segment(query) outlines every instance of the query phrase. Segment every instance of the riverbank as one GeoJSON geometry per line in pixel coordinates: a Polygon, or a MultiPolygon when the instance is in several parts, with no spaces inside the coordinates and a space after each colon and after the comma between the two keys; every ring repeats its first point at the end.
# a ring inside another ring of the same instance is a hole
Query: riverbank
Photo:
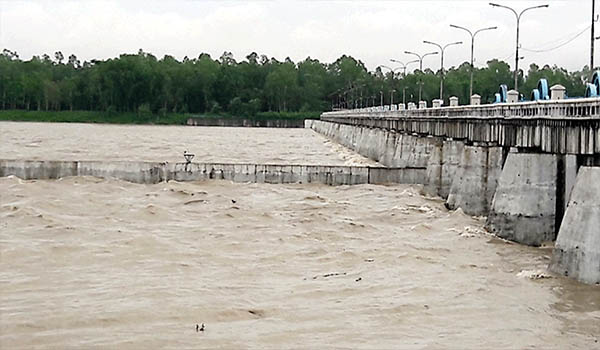
{"type": "Polygon", "coordinates": [[[175,113],[162,114],[122,112],[84,111],[37,111],[15,110],[2,110],[0,113],[0,121],[56,122],[119,124],[144,124],[167,125],[186,125],[190,117],[195,120],[212,122],[218,120],[247,120],[261,122],[280,120],[289,120],[291,121],[309,119],[318,119],[321,112],[262,112],[258,113],[254,116],[239,117],[226,114],[210,115],[205,114],[175,113]]]}

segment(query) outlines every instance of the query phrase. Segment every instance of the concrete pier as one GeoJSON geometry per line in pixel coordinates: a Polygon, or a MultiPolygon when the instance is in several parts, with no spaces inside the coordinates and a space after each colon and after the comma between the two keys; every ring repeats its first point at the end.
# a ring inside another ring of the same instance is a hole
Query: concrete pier
{"type": "Polygon", "coordinates": [[[464,148],[464,143],[459,141],[445,140],[433,147],[427,166],[427,183],[423,191],[428,195],[433,196],[439,196],[444,199],[448,198],[454,177],[459,167],[464,148]]]}
{"type": "Polygon", "coordinates": [[[446,204],[448,208],[453,209],[461,208],[466,214],[478,216],[487,215],[491,206],[499,177],[502,170],[502,147],[479,146],[464,146],[460,163],[453,177],[452,183],[446,204]]]}
{"type": "Polygon", "coordinates": [[[579,171],[575,185],[559,231],[549,269],[556,273],[571,277],[588,284],[600,283],[600,206],[598,202],[600,195],[600,167],[582,167],[579,171]]]}
{"type": "Polygon", "coordinates": [[[499,179],[492,206],[487,219],[487,226],[500,237],[528,245],[538,246],[547,241],[553,241],[556,236],[557,183],[558,175],[557,154],[519,153],[515,150],[509,153],[499,179]]]}

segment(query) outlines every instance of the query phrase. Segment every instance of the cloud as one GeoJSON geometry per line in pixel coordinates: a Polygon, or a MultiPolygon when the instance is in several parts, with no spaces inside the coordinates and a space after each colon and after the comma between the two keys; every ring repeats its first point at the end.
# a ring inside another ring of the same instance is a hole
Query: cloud
{"type": "MultiPolygon", "coordinates": [[[[66,55],[74,53],[82,60],[113,57],[142,48],[158,56],[169,54],[181,59],[185,56],[194,57],[204,51],[217,58],[225,51],[231,51],[239,61],[253,51],[283,60],[288,56],[297,61],[310,56],[329,63],[345,53],[362,60],[370,70],[381,64],[389,64],[389,59],[411,60],[403,51],[425,52],[436,48],[422,43],[423,39],[441,43],[462,40],[465,45],[449,48],[445,56],[446,68],[470,60],[470,39],[465,32],[450,28],[449,24],[478,28],[496,25],[498,30],[479,34],[476,40],[475,62],[480,65],[493,58],[514,61],[515,29],[514,15],[507,10],[493,8],[484,1],[199,1],[6,1],[0,0],[0,46],[17,50],[23,59],[60,50],[66,55]]],[[[546,43],[584,29],[589,23],[589,5],[587,1],[551,1],[549,9],[531,11],[523,16],[521,43],[524,48],[541,48],[546,43]]],[[[525,59],[520,67],[527,67],[530,62],[557,64],[572,70],[579,69],[589,62],[589,34],[585,34],[562,48],[546,53],[523,52],[525,59]]],[[[538,1],[503,2],[519,9],[542,3],[538,1]]],[[[439,58],[427,57],[424,66],[439,69],[439,58]]]]}

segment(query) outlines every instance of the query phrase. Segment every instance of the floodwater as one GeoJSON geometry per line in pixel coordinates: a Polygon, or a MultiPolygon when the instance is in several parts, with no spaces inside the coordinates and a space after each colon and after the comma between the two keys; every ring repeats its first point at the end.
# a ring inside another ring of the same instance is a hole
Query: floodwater
{"type": "MultiPolygon", "coordinates": [[[[240,184],[224,181],[172,182],[148,185],[85,177],[72,177],[59,180],[24,181],[15,177],[0,178],[0,349],[43,348],[270,348],[434,349],[439,348],[600,349],[600,286],[590,286],[549,274],[546,269],[552,249],[527,247],[497,239],[483,229],[484,219],[445,209],[442,200],[420,196],[420,186],[353,186],[240,184]],[[196,333],[196,325],[205,323],[205,331],[196,333]]],[[[306,139],[319,142],[324,154],[334,146],[307,132],[306,139]]],[[[56,141],[42,141],[49,154],[61,154],[52,148],[56,141]]],[[[265,159],[269,157],[244,150],[243,155],[265,159]]],[[[164,127],[144,132],[162,134],[164,127]]],[[[242,129],[258,135],[266,130],[242,129]]],[[[206,134],[204,128],[188,128],[206,134]]],[[[2,134],[2,149],[8,147],[2,134]]]]}
{"type": "Polygon", "coordinates": [[[309,129],[295,128],[248,128],[169,126],[59,123],[0,122],[0,159],[55,160],[108,160],[119,161],[184,162],[183,151],[195,154],[194,162],[280,164],[349,165],[376,165],[377,163],[347,150],[309,129]]]}

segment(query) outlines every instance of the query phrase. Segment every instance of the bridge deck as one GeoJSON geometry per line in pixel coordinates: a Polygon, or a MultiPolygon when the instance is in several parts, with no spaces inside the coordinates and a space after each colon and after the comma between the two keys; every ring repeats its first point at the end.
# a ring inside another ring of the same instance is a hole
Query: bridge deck
{"type": "Polygon", "coordinates": [[[549,153],[591,155],[600,153],[600,98],[586,98],[588,99],[527,102],[508,104],[430,108],[414,110],[392,111],[372,108],[340,111],[324,113],[320,119],[324,121],[373,128],[379,128],[391,131],[461,140],[471,143],[487,143],[510,147],[530,148],[549,153]]]}

